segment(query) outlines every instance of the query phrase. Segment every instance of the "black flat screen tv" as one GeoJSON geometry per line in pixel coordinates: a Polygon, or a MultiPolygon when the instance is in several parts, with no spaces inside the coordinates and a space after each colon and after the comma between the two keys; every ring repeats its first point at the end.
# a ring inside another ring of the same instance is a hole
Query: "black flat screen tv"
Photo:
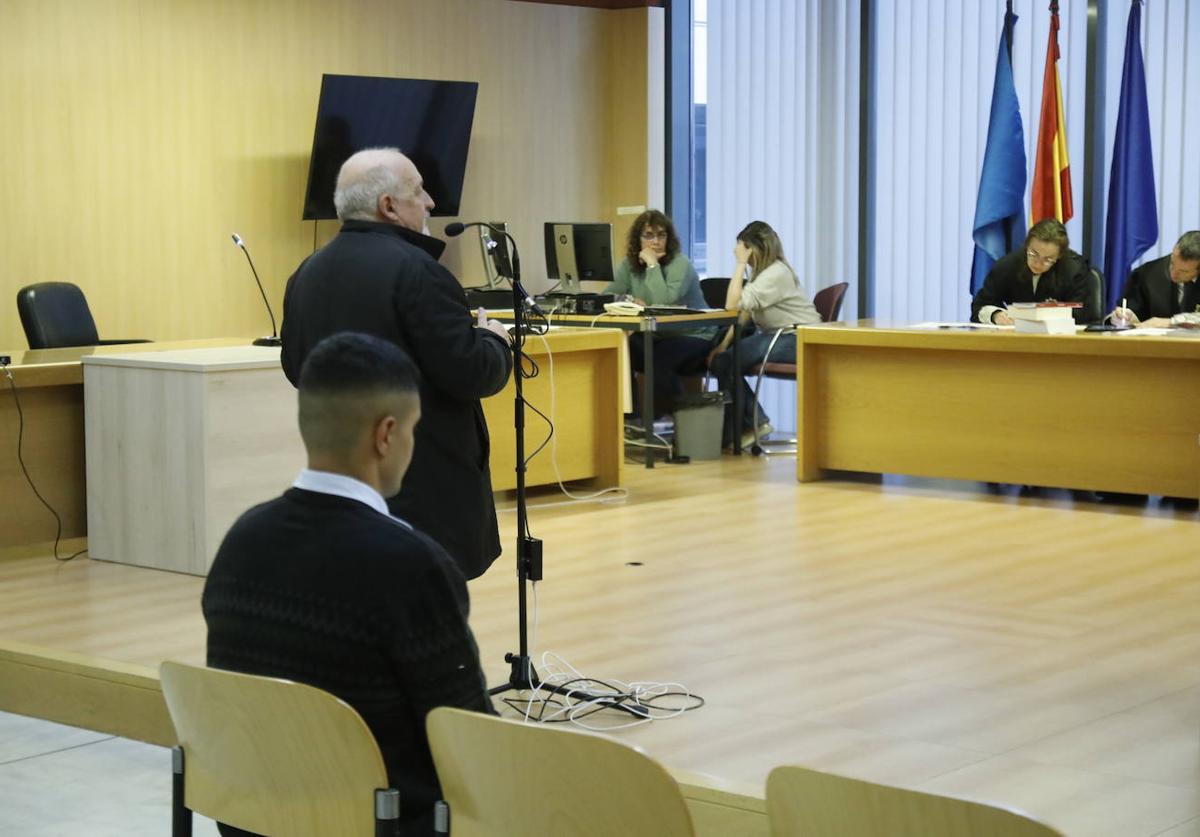
{"type": "Polygon", "coordinates": [[[425,187],[435,203],[434,216],[457,216],[459,211],[478,83],[326,74],[322,78],[303,213],[304,221],[336,218],[333,196],[337,175],[343,162],[356,151],[374,147],[397,147],[411,159],[423,176],[425,187]]]}

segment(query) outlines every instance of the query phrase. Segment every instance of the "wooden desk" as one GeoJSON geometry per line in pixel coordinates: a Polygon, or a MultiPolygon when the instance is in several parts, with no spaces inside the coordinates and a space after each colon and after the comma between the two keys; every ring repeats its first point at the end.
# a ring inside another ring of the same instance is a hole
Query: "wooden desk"
{"type": "Polygon", "coordinates": [[[297,393],[280,369],[279,348],[241,345],[90,356],[82,358],[84,373],[88,546],[92,558],[199,575],[205,575],[226,532],[245,509],[278,496],[304,466],[307,459],[296,421],[297,393]]]}
{"type": "MultiPolygon", "coordinates": [[[[87,535],[83,374],[81,358],[181,350],[249,346],[249,340],[233,338],[12,352],[12,373],[25,415],[24,459],[41,492],[63,518],[65,539],[87,535]]],[[[526,383],[528,400],[544,412],[549,413],[551,370],[553,366],[558,470],[563,480],[594,479],[598,486],[620,486],[624,474],[619,365],[620,334],[600,330],[556,329],[543,341],[533,337],[525,347],[543,369],[540,377],[526,383]],[[553,363],[546,356],[547,345],[553,350],[553,363]]],[[[0,548],[50,542],[54,536],[54,521],[29,490],[16,458],[17,412],[5,377],[0,382],[0,451],[0,495],[6,499],[0,511],[0,548]]],[[[491,468],[495,490],[508,490],[515,485],[512,383],[504,391],[484,401],[492,442],[491,468]]],[[[530,463],[528,485],[551,485],[558,480],[549,446],[530,463]]],[[[545,436],[545,424],[530,414],[526,430],[527,452],[531,453],[545,436]]],[[[286,426],[296,426],[293,405],[286,426]]]]}
{"type": "MultiPolygon", "coordinates": [[[[523,381],[524,400],[553,419],[556,438],[527,465],[526,482],[527,486],[552,485],[559,481],[594,479],[598,487],[619,487],[623,480],[623,413],[621,355],[621,335],[611,331],[584,329],[554,329],[544,336],[527,338],[524,351],[538,364],[539,376],[523,381]]],[[[491,442],[490,468],[494,491],[515,489],[514,385],[511,379],[503,391],[483,401],[491,442]]],[[[527,458],[545,440],[549,427],[530,409],[526,412],[525,449],[527,458]]]]}
{"type": "Polygon", "coordinates": [[[1200,497],[1200,401],[1194,386],[1200,375],[1200,339],[1086,334],[1071,336],[1028,335],[1009,332],[928,330],[864,322],[804,327],[798,330],[798,480],[816,480],[828,469],[1188,497],[1200,497]]]}
{"type": "MultiPolygon", "coordinates": [[[[645,370],[642,375],[642,421],[646,468],[653,468],[654,461],[653,434],[653,411],[646,407],[654,403],[653,338],[656,332],[688,329],[700,326],[723,326],[736,322],[737,313],[732,311],[710,311],[673,315],[639,315],[629,316],[602,314],[598,315],[549,313],[546,318],[550,324],[594,328],[619,329],[624,332],[640,332],[643,336],[643,354],[645,370]]],[[[510,310],[490,312],[496,319],[507,322],[513,321],[513,314],[510,310]]],[[[740,415],[740,388],[734,386],[733,399],[734,415],[740,415]]],[[[735,338],[732,345],[734,367],[738,368],[738,342],[735,338]]],[[[734,433],[734,454],[741,455],[740,434],[734,433]]]]}
{"type": "MultiPolygon", "coordinates": [[[[77,538],[86,535],[84,414],[83,375],[80,360],[86,356],[160,350],[164,348],[197,348],[226,345],[243,345],[249,341],[225,338],[221,339],[40,350],[4,350],[12,359],[11,371],[24,416],[23,458],[39,490],[63,520],[63,538],[77,538]]],[[[4,499],[0,514],[0,548],[54,541],[55,522],[29,489],[17,459],[18,412],[6,377],[0,377],[0,494],[4,499]]]]}

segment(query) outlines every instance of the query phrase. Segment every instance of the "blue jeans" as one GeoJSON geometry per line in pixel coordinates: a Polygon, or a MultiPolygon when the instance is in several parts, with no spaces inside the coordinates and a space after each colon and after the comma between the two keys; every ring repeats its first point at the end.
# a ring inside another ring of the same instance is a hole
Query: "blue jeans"
{"type": "MultiPolygon", "coordinates": [[[[756,331],[742,337],[739,346],[740,369],[734,375],[732,347],[714,357],[710,365],[710,369],[720,388],[732,397],[734,382],[741,387],[741,422],[734,424],[732,401],[727,402],[725,409],[724,438],[730,442],[735,432],[741,433],[753,429],[754,413],[754,392],[744,378],[746,371],[763,362],[772,361],[794,364],[796,356],[796,340],[794,332],[781,334],[767,357],[767,351],[775,334],[775,331],[756,331]]],[[[759,404],[758,419],[759,424],[769,421],[759,404]]]]}

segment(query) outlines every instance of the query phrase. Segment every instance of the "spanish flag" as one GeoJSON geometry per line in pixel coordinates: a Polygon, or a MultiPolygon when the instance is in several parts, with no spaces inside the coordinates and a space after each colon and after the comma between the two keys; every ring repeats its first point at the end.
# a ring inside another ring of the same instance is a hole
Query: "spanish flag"
{"type": "Polygon", "coordinates": [[[1051,23],[1044,76],[1039,129],[1036,148],[1036,158],[1032,186],[1031,222],[1035,223],[1046,218],[1055,218],[1064,223],[1074,215],[1062,92],[1057,63],[1060,56],[1058,41],[1059,21],[1057,0],[1050,0],[1051,23]]]}

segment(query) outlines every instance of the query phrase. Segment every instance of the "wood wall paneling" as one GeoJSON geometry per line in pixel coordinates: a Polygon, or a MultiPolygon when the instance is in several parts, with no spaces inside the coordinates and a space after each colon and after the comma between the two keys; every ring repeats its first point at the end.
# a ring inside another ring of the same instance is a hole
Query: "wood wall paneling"
{"type": "MultiPolygon", "coordinates": [[[[0,189],[0,348],[25,345],[13,301],[17,289],[34,281],[70,280],[85,288],[102,337],[148,337],[161,340],[223,335],[258,336],[268,323],[242,255],[229,241],[232,231],[244,236],[277,312],[286,279],[313,246],[314,224],[299,219],[322,72],[474,80],[481,82],[460,217],[508,220],[524,249],[525,272],[534,291],[545,285],[540,226],[545,219],[605,219],[614,200],[634,201],[645,177],[644,114],[640,108],[622,109],[620,130],[610,128],[612,77],[634,91],[643,74],[628,70],[644,57],[646,10],[609,11],[503,0],[413,0],[328,4],[313,0],[182,0],[160,4],[126,0],[7,0],[0,42],[0,141],[10,165],[0,189]],[[632,139],[618,154],[609,148],[614,132],[632,139]]],[[[468,285],[484,278],[476,240],[466,237],[451,243],[444,261],[468,285]]],[[[321,222],[317,239],[324,241],[336,231],[336,222],[321,222]]]]}

